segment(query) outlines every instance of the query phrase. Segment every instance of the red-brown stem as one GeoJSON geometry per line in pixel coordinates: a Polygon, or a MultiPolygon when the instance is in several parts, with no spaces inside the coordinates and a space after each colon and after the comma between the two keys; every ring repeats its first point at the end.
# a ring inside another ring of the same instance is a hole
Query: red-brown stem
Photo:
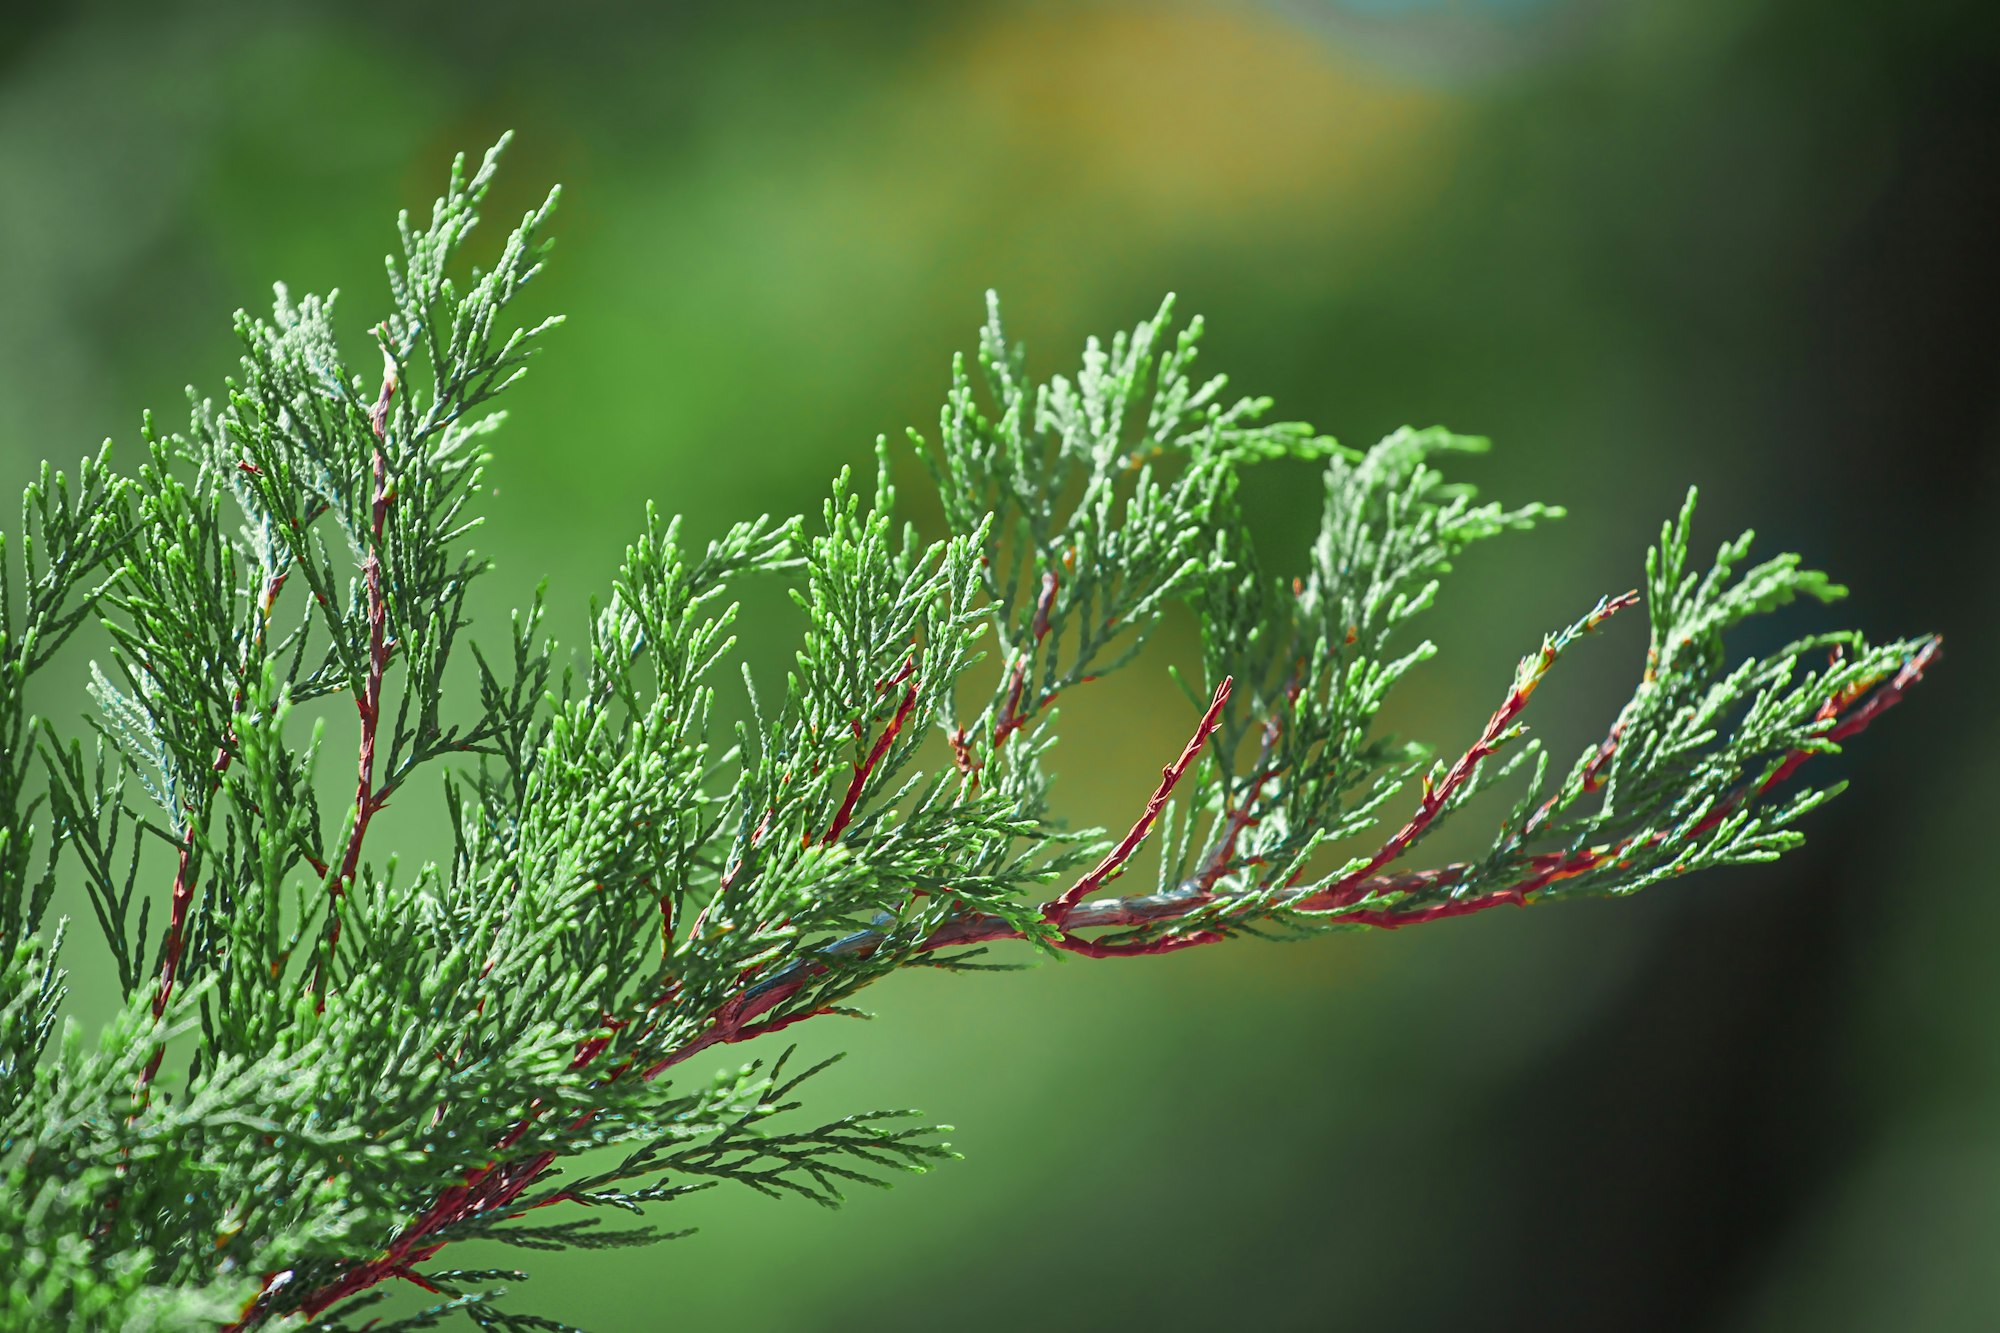
{"type": "MultiPolygon", "coordinates": [[[[178,852],[176,877],[171,891],[169,919],[162,945],[163,965],[152,1005],[152,1016],[156,1022],[163,1017],[171,998],[184,955],[186,924],[193,897],[192,863],[197,831],[196,815],[190,810],[188,826],[178,852]]],[[[260,593],[254,634],[256,646],[260,649],[275,602],[288,576],[288,570],[281,570],[267,577],[260,593]]],[[[136,1084],[135,1099],[142,1109],[149,1099],[149,1089],[163,1061],[164,1044],[156,1042],[136,1084]]],[[[227,733],[212,762],[213,789],[219,789],[230,766],[237,737],[227,733]]],[[[232,714],[242,705],[247,682],[240,677],[232,703],[232,714]]]]}
{"type": "MultiPolygon", "coordinates": [[[[897,709],[862,762],[854,766],[853,775],[841,805],[821,840],[822,845],[832,845],[848,826],[868,781],[894,741],[916,704],[918,695],[918,683],[912,679],[897,709]]],[[[914,670],[913,656],[901,672],[889,682],[890,687],[911,675],[914,670]]]]}
{"type": "MultiPolygon", "coordinates": [[[[1541,679],[1559,656],[1560,644],[1547,640],[1537,654],[1524,659],[1504,701],[1492,715],[1476,741],[1435,784],[1426,775],[1418,808],[1401,828],[1379,847],[1372,857],[1331,889],[1336,896],[1358,888],[1385,866],[1400,858],[1426,830],[1472,777],[1483,760],[1496,753],[1507,729],[1524,710],[1541,679]]],[[[1635,592],[1608,599],[1581,624],[1584,631],[1595,630],[1610,617],[1639,599],[1635,592]]],[[[1294,884],[1303,872],[1303,867],[1292,878],[1294,884]]]]}
{"type": "Polygon", "coordinates": [[[1264,789],[1278,772],[1270,761],[1282,732],[1282,721],[1275,713],[1264,725],[1258,756],[1248,791],[1238,805],[1228,813],[1224,834],[1206,859],[1198,877],[1199,886],[1206,890],[1231,869],[1237,843],[1242,833],[1257,822],[1254,811],[1264,789]]]}
{"type": "MultiPolygon", "coordinates": [[[[1199,892],[1098,900],[1072,905],[1065,929],[1050,943],[1063,951],[1099,958],[1152,955],[1219,941],[1222,934],[1201,931],[1172,941],[1097,942],[1078,938],[1073,931],[1145,926],[1173,920],[1235,895],[1199,892]]],[[[702,1032],[643,1071],[647,1081],[711,1047],[752,1040],[822,1013],[812,1009],[761,1023],[755,1021],[787,1001],[828,969],[825,962],[809,959],[781,980],[739,994],[718,1008],[702,1032]]],[[[995,914],[969,912],[942,925],[918,947],[923,953],[1026,938],[1023,932],[995,914]]],[[[1372,893],[1406,893],[1450,883],[1466,871],[1464,864],[1381,876],[1369,885],[1372,893]]],[[[1321,892],[1298,894],[1286,904],[1301,911],[1323,911],[1338,905],[1321,892]]],[[[1045,920],[1058,907],[1059,899],[1042,905],[1045,920]]],[[[864,958],[872,944],[851,953],[864,958]]]]}
{"type": "MultiPolygon", "coordinates": [[[[453,1223],[512,1204],[555,1160],[555,1152],[546,1151],[520,1162],[508,1163],[498,1157],[467,1174],[465,1184],[447,1187],[431,1205],[398,1234],[377,1258],[354,1266],[302,1299],[299,1309],[308,1319],[390,1277],[400,1277],[434,1291],[412,1267],[427,1261],[449,1242],[428,1239],[453,1223]]],[[[530,1103],[528,1114],[494,1145],[498,1154],[513,1146],[531,1127],[541,1106],[539,1100],[530,1103]]],[[[277,1289],[275,1276],[223,1333],[238,1333],[247,1326],[262,1300],[277,1289]]],[[[592,1038],[581,1043],[570,1069],[581,1069],[596,1059],[608,1045],[608,1038],[592,1038]]],[[[572,1129],[584,1127],[595,1117],[595,1112],[585,1112],[572,1122],[572,1129]]],[[[606,1016],[606,1024],[614,1029],[625,1025],[606,1016]]],[[[610,1076],[619,1077],[627,1066],[622,1066],[610,1076]]]]}
{"type": "MultiPolygon", "coordinates": [[[[1929,637],[1887,683],[1873,689],[1859,707],[1828,730],[1825,739],[1836,744],[1862,731],[1884,712],[1901,701],[1910,686],[1919,680],[1941,651],[1941,637],[1929,637]]],[[[1739,806],[1754,801],[1791,777],[1817,750],[1794,749],[1760,784],[1721,804],[1690,831],[1689,838],[1711,830],[1739,806]]],[[[1831,721],[1856,701],[1856,693],[1850,692],[1845,696],[1835,696],[1822,705],[1816,720],[1831,721]]]]}
{"type": "MultiPolygon", "coordinates": [[[[509,1163],[499,1157],[468,1173],[464,1184],[449,1187],[374,1259],[354,1266],[302,1299],[299,1309],[308,1319],[388,1278],[397,1276],[426,1286],[412,1266],[427,1261],[450,1242],[430,1239],[454,1223],[513,1204],[556,1161],[557,1153],[546,1150],[522,1161],[509,1163]]],[[[809,1011],[749,1027],[737,1020],[731,1040],[744,1040],[774,1032],[819,1012],[809,1011]]],[[[541,1103],[531,1102],[528,1115],[494,1145],[497,1154],[513,1146],[531,1128],[541,1103]]],[[[580,1043],[571,1071],[589,1066],[608,1046],[609,1038],[593,1038],[580,1043]]],[[[247,1306],[239,1322],[224,1332],[231,1333],[246,1327],[260,1300],[275,1288],[268,1281],[265,1290],[247,1306]]],[[[717,1020],[744,1007],[740,997],[718,1009],[717,1020]]],[[[573,1130],[587,1126],[597,1113],[586,1111],[570,1123],[573,1130]]],[[[629,1059],[610,1072],[607,1078],[619,1078],[631,1067],[629,1059]]],[[[606,1015],[603,1022],[614,1030],[626,1025],[606,1015]]]]}
{"type": "MultiPolygon", "coordinates": [[[[175,985],[185,946],[185,929],[193,888],[191,872],[196,831],[194,816],[190,813],[188,828],[178,853],[177,870],[171,893],[169,918],[162,948],[162,967],[152,1006],[152,1015],[156,1022],[164,1016],[175,985]]],[[[149,1058],[138,1079],[135,1097],[142,1107],[148,1098],[150,1084],[156,1076],[163,1060],[164,1043],[156,1040],[149,1058]]]]}
{"type": "Polygon", "coordinates": [[[1004,744],[1012,733],[1025,725],[1026,717],[1020,711],[1020,703],[1025,685],[1028,657],[1024,654],[1018,656],[1011,671],[1008,688],[1001,711],[996,721],[992,744],[996,751],[1004,744]]]}
{"type": "Polygon", "coordinates": [[[971,778],[974,788],[977,786],[979,765],[972,752],[966,731],[962,728],[954,728],[946,736],[953,755],[954,767],[963,775],[971,778]]]}
{"type": "MultiPolygon", "coordinates": [[[[1005,744],[1012,734],[1025,726],[1035,708],[1022,711],[1022,701],[1033,650],[1025,650],[1016,654],[1009,672],[1007,687],[993,729],[992,746],[996,751],[1005,744]]],[[[1032,643],[1039,645],[1050,632],[1052,611],[1060,576],[1052,569],[1045,572],[1030,626],[1032,643]]],[[[966,730],[959,728],[947,733],[956,767],[977,785],[979,764],[972,754],[966,730]]],[[[1040,706],[1054,699],[1053,694],[1039,701],[1040,706]]]]}
{"type": "Polygon", "coordinates": [[[1059,582],[1058,574],[1051,568],[1044,575],[1031,625],[1032,638],[1037,645],[1048,635],[1051,625],[1051,614],[1059,582]]]}
{"type": "MultiPolygon", "coordinates": [[[[1011,669],[1007,691],[993,733],[993,747],[997,751],[1013,733],[1023,728],[1035,712],[1053,702],[1057,692],[1052,690],[1036,699],[1025,712],[1022,708],[1022,699],[1034,648],[1018,653],[1011,669]]],[[[1040,645],[1051,630],[1051,616],[1060,580],[1056,570],[1045,571],[1031,622],[1031,638],[1034,645],[1040,645]]]]}
{"type": "MultiPolygon", "coordinates": [[[[1585,794],[1595,792],[1603,784],[1602,771],[1614,755],[1623,734],[1625,723],[1622,719],[1613,726],[1585,766],[1581,788],[1585,794]]],[[[1526,822],[1523,829],[1524,836],[1532,834],[1544,824],[1554,811],[1562,795],[1559,791],[1542,804],[1526,822]]]]}
{"type": "MultiPolygon", "coordinates": [[[[310,1320],[339,1302],[394,1276],[423,1284],[413,1268],[432,1257],[449,1242],[430,1239],[435,1233],[460,1220],[502,1208],[513,1202],[555,1159],[556,1153],[545,1151],[518,1163],[504,1164],[497,1162],[469,1173],[465,1184],[444,1189],[436,1201],[376,1258],[347,1270],[334,1280],[304,1297],[297,1309],[310,1320]]],[[[255,1300],[229,1332],[246,1327],[258,1304],[255,1300]]],[[[276,1290],[268,1281],[264,1292],[276,1290]]]]}
{"type": "MultiPolygon", "coordinates": [[[[1497,752],[1502,734],[1525,707],[1531,692],[1517,684],[1491,716],[1476,742],[1460,756],[1440,781],[1434,782],[1426,775],[1418,808],[1398,831],[1389,837],[1365,863],[1335,884],[1329,892],[1336,901],[1365,884],[1381,869],[1402,856],[1428,828],[1470,778],[1484,759],[1497,752]]],[[[1303,867],[1293,875],[1293,884],[1303,873],[1303,867]]]]}
{"type": "Polygon", "coordinates": [[[1065,932],[1051,942],[1061,951],[1097,959],[1161,955],[1187,948],[1218,942],[1225,937],[1217,932],[1202,931],[1150,940],[1114,942],[1102,942],[1082,939],[1065,932]]]}
{"type": "Polygon", "coordinates": [[[1062,927],[1077,903],[1117,874],[1143,842],[1178,782],[1197,758],[1219,723],[1233,686],[1233,679],[1225,676],[1219,684],[1209,707],[1178,758],[1162,769],[1161,779],[1142,813],[1118,844],[1112,848],[1096,866],[1044,909],[1042,917],[1058,928],[1062,927]]]}
{"type": "Polygon", "coordinates": [[[368,414],[376,442],[372,452],[371,542],[361,564],[369,630],[369,652],[362,689],[356,701],[359,723],[355,812],[336,875],[329,884],[328,922],[312,985],[317,1010],[324,1010],[326,975],[341,935],[340,901],[357,876],[364,843],[371,820],[385,804],[375,785],[374,776],[383,684],[390,656],[381,553],[385,541],[387,517],[393,497],[384,447],[387,415],[398,382],[395,366],[385,353],[385,369],[380,395],[368,414]]]}
{"type": "Polygon", "coordinates": [[[1921,680],[1924,671],[1936,661],[1942,650],[1942,636],[1933,636],[1925,640],[1911,659],[1900,668],[1888,684],[1870,694],[1862,705],[1829,732],[1826,739],[1838,743],[1862,731],[1885,711],[1900,702],[1911,685],[1921,680]]]}

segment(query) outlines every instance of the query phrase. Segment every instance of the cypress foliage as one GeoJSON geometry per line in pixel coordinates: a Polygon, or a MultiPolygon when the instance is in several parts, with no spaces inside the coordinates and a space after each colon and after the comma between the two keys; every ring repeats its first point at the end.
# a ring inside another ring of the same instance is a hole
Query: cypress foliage
{"type": "Polygon", "coordinates": [[[1732,656],[1724,641],[1748,617],[1843,591],[1787,554],[1752,563],[1747,533],[1702,565],[1691,554],[1692,495],[1646,558],[1644,591],[1606,598],[1530,648],[1480,733],[1451,759],[1381,734],[1375,719],[1394,685],[1433,650],[1411,633],[1453,561],[1474,544],[1558,513],[1481,501],[1440,469],[1483,441],[1411,429],[1354,452],[1195,372],[1200,321],[1176,326],[1171,307],[1085,352],[1075,373],[1035,382],[992,302],[974,354],[958,360],[935,432],[909,437],[941,500],[948,536],[925,542],[899,513],[885,441],[873,479],[841,473],[816,520],[757,518],[702,546],[652,511],[574,655],[548,641],[540,598],[475,643],[465,599],[487,565],[470,549],[492,409],[556,321],[519,328],[508,307],[541,267],[555,194],[519,222],[490,270],[453,277],[500,149],[468,174],[462,159],[426,223],[401,218],[374,374],[350,367],[333,335],[333,297],[278,295],[269,317],[238,316],[241,371],[174,432],[147,420],[136,470],[97,455],[69,476],[44,467],[0,556],[0,1316],[5,1328],[423,1328],[459,1311],[484,1328],[567,1328],[495,1303],[517,1274],[449,1268],[451,1246],[478,1237],[536,1250],[663,1240],[651,1219],[684,1193],[724,1182],[834,1205],[844,1190],[949,1156],[933,1127],[901,1112],[806,1118],[785,1056],[709,1074],[699,1058],[831,1013],[898,968],[997,966],[992,946],[1108,960],[1266,936],[1411,925],[1535,900],[1627,894],[1696,869],[1772,859],[1799,841],[1801,818],[1840,789],[1798,775],[1898,702],[1937,654],[1937,641],[1817,632],[1766,655],[1732,656]],[[1070,831],[1049,799],[1057,699],[1130,663],[1176,604],[1199,620],[1202,675],[1128,828],[1070,831]],[[1611,616],[1643,602],[1652,633],[1636,689],[1601,741],[1555,769],[1522,720],[1556,661],[1611,616]],[[1241,470],[1272,458],[1311,458],[1324,470],[1322,524],[1296,575],[1270,573],[1238,506],[1241,470]],[[93,1040],[59,1018],[65,922],[49,920],[59,877],[81,886],[124,993],[119,1016],[93,1040]],[[782,578],[804,615],[804,637],[785,680],[757,691],[731,661],[732,586],[782,578]],[[83,729],[29,716],[27,682],[88,622],[110,634],[83,729]],[[443,793],[453,850],[443,863],[397,864],[370,834],[375,815],[420,784],[443,793]],[[1417,845],[1489,786],[1510,792],[1511,808],[1481,855],[1419,868],[1417,845]],[[369,1308],[402,1283],[435,1294],[423,1313],[381,1324],[369,1308]],[[740,725],[717,722],[717,690],[748,691],[740,725]],[[323,806],[317,773],[352,774],[351,797],[323,806]],[[1151,886],[1126,880],[1148,843],[1159,853],[1151,886]]]}

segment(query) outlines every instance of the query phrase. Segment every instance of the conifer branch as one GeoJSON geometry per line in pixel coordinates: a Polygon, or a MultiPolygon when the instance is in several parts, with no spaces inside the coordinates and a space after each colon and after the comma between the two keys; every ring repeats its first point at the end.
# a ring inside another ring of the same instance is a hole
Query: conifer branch
{"type": "Polygon", "coordinates": [[[878,441],[874,482],[841,472],[817,521],[757,518],[698,548],[650,508],[573,662],[545,637],[539,593],[448,699],[471,584],[488,570],[471,551],[492,400],[516,381],[551,322],[517,326],[510,307],[541,266],[553,192],[468,277],[459,257],[497,166],[498,147],[472,170],[461,158],[428,219],[399,218],[375,380],[345,362],[327,297],[278,295],[268,318],[238,317],[242,369],[218,401],[194,395],[184,432],[143,428],[144,458],[127,476],[101,455],[29,488],[19,533],[0,540],[0,1260],[0,1317],[197,1327],[347,1329],[395,1287],[430,1301],[396,1326],[549,1327],[498,1304],[512,1271],[438,1267],[451,1245],[484,1238],[536,1249],[645,1243],[683,1233],[596,1228],[605,1210],[643,1215],[714,1183],[820,1202],[951,1155],[921,1118],[874,1112],[794,1129],[801,1080],[782,1061],[693,1078],[696,1060],[830,1014],[907,966],[975,970],[989,945],[1101,960],[1159,955],[1249,937],[1395,928],[1565,897],[1625,895],[1699,869],[1773,859],[1800,841],[1799,821],[1835,793],[1812,768],[1897,704],[1938,658],[1938,641],[1814,632],[1773,652],[1733,657],[1727,641],[1746,619],[1843,590],[1790,555],[1748,564],[1748,534],[1693,562],[1691,496],[1648,555],[1644,591],[1607,599],[1524,658],[1498,708],[1449,765],[1376,725],[1391,690],[1434,651],[1410,631],[1469,547],[1558,516],[1553,507],[1482,502],[1442,466],[1484,441],[1414,429],[1352,451],[1195,372],[1201,321],[1176,326],[1171,305],[1085,352],[1075,372],[1036,380],[990,303],[973,355],[955,361],[935,437],[911,436],[945,520],[933,541],[902,519],[888,441],[878,441]],[[1121,834],[1070,830],[1050,798],[1060,698],[1137,660],[1175,606],[1200,628],[1179,748],[1121,834]],[[1644,603],[1651,641],[1631,699],[1558,779],[1524,722],[1555,661],[1617,611],[1644,603]],[[81,882],[125,998],[101,1040],[53,1043],[63,930],[42,926],[61,874],[81,882]],[[778,689],[743,674],[745,720],[717,736],[718,690],[734,688],[732,587],[751,577],[784,580],[802,616],[800,647],[778,689]],[[1237,499],[1242,470],[1279,458],[1320,469],[1321,529],[1305,552],[1262,552],[1237,499]],[[108,631],[108,665],[91,667],[89,741],[26,714],[26,681],[88,620],[108,631]],[[440,776],[451,855],[412,870],[383,855],[373,819],[422,771],[440,776]],[[345,817],[322,822],[314,773],[332,699],[356,710],[353,796],[345,817]],[[1423,868],[1423,840],[1504,786],[1513,802],[1483,854],[1423,868]],[[1120,893],[1143,864],[1154,886],[1120,893]]]}

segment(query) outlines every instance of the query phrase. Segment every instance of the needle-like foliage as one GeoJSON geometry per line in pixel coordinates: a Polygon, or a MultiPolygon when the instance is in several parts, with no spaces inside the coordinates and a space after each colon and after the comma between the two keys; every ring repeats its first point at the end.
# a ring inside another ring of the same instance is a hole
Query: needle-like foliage
{"type": "Polygon", "coordinates": [[[1625,894],[1694,869],[1773,858],[1798,841],[1800,818],[1836,791],[1794,778],[1898,701],[1936,654],[1936,640],[1817,633],[1764,656],[1735,656],[1725,640],[1749,616],[1841,590],[1788,555],[1749,565],[1747,536],[1696,563],[1688,507],[1661,531],[1640,592],[1607,598],[1530,648],[1482,731],[1450,761],[1383,734],[1376,720],[1392,688],[1433,651],[1411,633],[1452,564],[1480,540],[1533,526],[1555,510],[1481,502],[1440,468],[1481,441],[1409,429],[1356,453],[1195,372],[1200,321],[1175,327],[1171,306],[1085,354],[1076,374],[1034,381],[992,303],[973,358],[957,362],[935,435],[911,439],[935,486],[946,530],[927,540],[899,509],[886,442],[872,480],[842,473],[816,519],[752,520],[703,545],[651,511],[573,657],[546,639],[540,597],[477,647],[465,618],[490,400],[513,383],[553,322],[519,328],[508,309],[541,266],[553,193],[468,277],[460,259],[499,150],[468,175],[462,160],[427,222],[403,218],[367,374],[345,361],[328,298],[279,295],[269,318],[238,317],[242,370],[174,432],[147,422],[136,469],[89,458],[72,478],[44,468],[0,557],[0,1316],[5,1328],[358,1328],[399,1284],[434,1294],[419,1312],[372,1328],[428,1328],[457,1313],[499,1330],[566,1327],[494,1304],[516,1273],[452,1268],[439,1256],[471,1237],[537,1250],[639,1243],[670,1235],[641,1220],[690,1191],[724,1183],[823,1203],[950,1155],[931,1127],[901,1112],[802,1121],[785,1059],[696,1075],[696,1057],[844,1009],[855,993],[904,966],[975,967],[989,944],[1101,958],[1166,952],[1242,936],[1395,927],[1549,898],[1625,894]],[[1161,780],[1113,834],[1067,829],[1050,799],[1057,701],[1132,661],[1175,606],[1199,623],[1201,676],[1186,718],[1160,732],[1161,780]],[[1602,740],[1554,772],[1521,720],[1557,659],[1612,615],[1643,599],[1653,632],[1637,688],[1602,740]],[[1302,553],[1259,552],[1237,502],[1241,471],[1269,459],[1311,459],[1324,478],[1320,537],[1302,553]],[[65,924],[48,919],[61,883],[74,884],[108,947],[123,1006],[95,1039],[59,1021],[65,924]],[[730,589],[748,577],[785,580],[804,628],[790,672],[753,690],[732,659],[730,589]],[[89,623],[106,631],[82,730],[30,717],[28,684],[89,623]],[[370,828],[419,778],[443,788],[449,858],[399,866],[370,828]],[[1492,786],[1514,802],[1483,855],[1415,867],[1417,844],[1492,786]],[[1141,893],[1122,882],[1153,842],[1158,878],[1141,893]]]}

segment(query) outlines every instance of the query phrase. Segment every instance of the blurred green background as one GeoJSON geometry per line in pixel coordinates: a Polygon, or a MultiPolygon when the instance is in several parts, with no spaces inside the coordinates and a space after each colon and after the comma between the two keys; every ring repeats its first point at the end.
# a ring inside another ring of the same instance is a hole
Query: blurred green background
{"type": "MultiPolygon", "coordinates": [[[[974,977],[900,978],[871,995],[878,1021],[811,1034],[809,1050],[852,1049],[812,1100],[823,1113],[914,1104],[953,1124],[966,1160],[831,1212],[743,1197],[676,1204],[701,1233],[650,1251],[530,1259],[518,1304],[604,1328],[1989,1329],[2000,1325],[2000,876],[1980,823],[1996,804],[1992,514],[2000,359],[2000,24],[1986,0],[1278,0],[1265,4],[266,4],[12,8],[0,44],[0,471],[11,489],[43,455],[67,461],[231,370],[230,310],[265,303],[270,282],[341,288],[357,322],[373,310],[394,208],[428,203],[451,153],[519,129],[496,214],[565,183],[556,257],[533,302],[571,317],[514,399],[495,463],[486,610],[520,600],[545,572],[570,639],[650,496],[707,532],[744,513],[807,511],[880,432],[934,421],[951,351],[969,345],[991,285],[1042,372],[1068,366],[1085,334],[1134,322],[1170,287],[1211,322],[1210,362],[1350,443],[1432,421],[1497,438],[1476,477],[1497,495],[1568,503],[1572,519],[1471,561],[1430,625],[1446,652],[1410,686],[1401,721],[1445,746],[1470,736],[1539,632],[1637,579],[1644,543],[1690,482],[1702,485],[1704,545],[1750,523],[1853,585],[1843,616],[1879,634],[1945,631],[1947,665],[1842,764],[1856,789],[1810,824],[1811,846],[1774,868],[1713,876],[1628,902],[1486,916],[1419,930],[974,977]]],[[[1062,795],[1079,823],[1125,821],[1184,734],[1183,703],[1154,663],[1068,705],[1062,795]]],[[[1536,707],[1559,752],[1598,734],[1637,670],[1629,628],[1568,662],[1536,707]]],[[[1257,483],[1267,544],[1304,541],[1316,504],[1293,474],[1257,483]]],[[[778,664],[797,627],[777,600],[752,606],[751,661],[778,664]]]]}

